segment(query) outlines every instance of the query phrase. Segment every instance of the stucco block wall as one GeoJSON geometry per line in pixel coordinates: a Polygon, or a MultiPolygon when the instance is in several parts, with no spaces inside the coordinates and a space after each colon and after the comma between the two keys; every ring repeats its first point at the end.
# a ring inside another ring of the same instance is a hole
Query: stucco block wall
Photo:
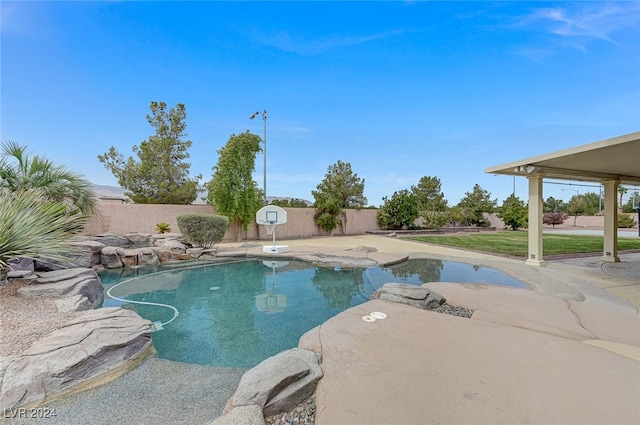
{"type": "MultiPolygon", "coordinates": [[[[207,205],[173,205],[100,203],[98,207],[99,214],[92,217],[82,233],[86,235],[108,234],[125,235],[129,233],[157,233],[156,224],[162,222],[169,223],[172,232],[179,232],[176,218],[180,215],[187,214],[214,214],[216,209],[207,205]]],[[[315,213],[315,208],[286,208],[288,217],[288,223],[276,227],[276,239],[293,239],[314,237],[328,234],[316,226],[313,218],[315,213]]],[[[344,234],[340,227],[334,231],[335,235],[352,235],[363,234],[370,230],[377,230],[377,209],[363,209],[361,210],[346,210],[346,224],[344,234]]],[[[253,223],[248,226],[246,240],[268,240],[273,237],[267,234],[265,227],[253,223]]],[[[232,223],[223,241],[230,242],[238,240],[238,227],[232,223]]]]}

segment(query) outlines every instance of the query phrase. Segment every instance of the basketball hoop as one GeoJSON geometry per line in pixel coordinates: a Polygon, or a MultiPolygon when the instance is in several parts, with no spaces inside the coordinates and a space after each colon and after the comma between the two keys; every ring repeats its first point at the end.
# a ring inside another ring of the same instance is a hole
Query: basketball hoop
{"type": "Polygon", "coordinates": [[[287,223],[287,211],[280,207],[273,205],[267,205],[256,212],[256,223],[265,226],[268,235],[272,236],[272,247],[264,246],[263,248],[263,252],[272,253],[281,253],[289,251],[289,247],[285,245],[276,245],[275,226],[287,223]]]}

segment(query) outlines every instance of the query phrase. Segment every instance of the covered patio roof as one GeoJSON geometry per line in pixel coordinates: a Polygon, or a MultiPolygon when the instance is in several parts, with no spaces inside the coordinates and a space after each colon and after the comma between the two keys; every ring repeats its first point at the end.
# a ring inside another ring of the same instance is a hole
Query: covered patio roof
{"type": "Polygon", "coordinates": [[[542,183],[545,178],[580,181],[597,181],[604,185],[604,238],[603,261],[620,261],[617,252],[617,226],[618,222],[617,191],[620,184],[636,185],[640,183],[640,131],[630,134],[522,160],[487,168],[485,173],[523,176],[527,178],[529,187],[528,208],[528,251],[527,264],[539,266],[544,265],[543,256],[542,221],[543,199],[542,183]]]}
{"type": "Polygon", "coordinates": [[[640,184],[640,131],[629,134],[551,153],[487,168],[485,173],[507,175],[526,176],[537,174],[549,178],[580,181],[607,181],[616,180],[623,184],[640,184]]]}

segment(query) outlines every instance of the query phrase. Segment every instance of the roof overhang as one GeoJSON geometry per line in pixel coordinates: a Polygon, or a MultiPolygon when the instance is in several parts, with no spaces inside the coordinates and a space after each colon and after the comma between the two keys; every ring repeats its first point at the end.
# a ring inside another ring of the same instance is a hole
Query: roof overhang
{"type": "Polygon", "coordinates": [[[640,131],[630,134],[534,157],[487,168],[485,173],[521,176],[530,176],[537,175],[546,178],[580,181],[606,181],[617,180],[624,184],[640,185],[640,131]]]}

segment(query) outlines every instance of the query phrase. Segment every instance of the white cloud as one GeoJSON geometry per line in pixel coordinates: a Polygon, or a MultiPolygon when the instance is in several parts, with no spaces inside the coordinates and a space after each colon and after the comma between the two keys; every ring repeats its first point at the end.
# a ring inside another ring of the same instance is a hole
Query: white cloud
{"type": "Polygon", "coordinates": [[[606,2],[597,2],[593,3],[574,3],[569,6],[547,7],[538,9],[521,20],[520,24],[525,27],[535,27],[540,31],[549,33],[564,39],[574,39],[573,47],[581,48],[590,42],[596,40],[605,40],[614,44],[613,34],[617,31],[628,28],[636,28],[640,20],[640,3],[635,2],[610,3],[606,2]]]}
{"type": "Polygon", "coordinates": [[[315,55],[336,48],[363,44],[371,41],[395,36],[404,33],[404,31],[396,30],[381,33],[358,36],[343,36],[333,35],[314,39],[306,40],[292,34],[286,31],[281,31],[268,34],[255,34],[254,39],[260,44],[276,48],[286,52],[304,55],[315,55]]]}

